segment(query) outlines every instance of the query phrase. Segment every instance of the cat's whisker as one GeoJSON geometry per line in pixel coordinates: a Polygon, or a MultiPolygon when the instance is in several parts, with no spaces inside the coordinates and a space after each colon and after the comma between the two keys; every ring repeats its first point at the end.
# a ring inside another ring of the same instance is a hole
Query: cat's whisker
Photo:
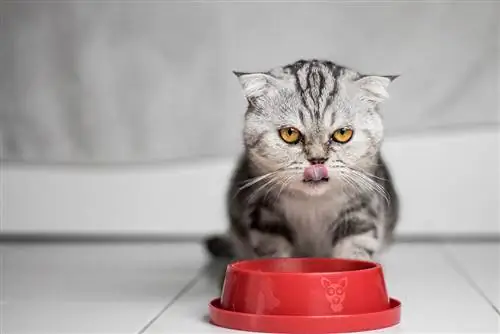
{"type": "Polygon", "coordinates": [[[343,165],[338,167],[340,170],[345,172],[344,176],[345,176],[357,184],[361,191],[366,190],[376,193],[383,197],[389,205],[390,200],[389,196],[384,187],[377,182],[373,180],[370,176],[372,176],[378,179],[383,179],[367,173],[353,168],[346,165],[343,165]]]}
{"type": "Polygon", "coordinates": [[[340,174],[343,181],[349,185],[356,193],[355,195],[358,195],[364,191],[363,189],[353,177],[346,173],[344,174],[340,174]]]}
{"type": "MultiPolygon", "coordinates": [[[[372,178],[378,179],[384,181],[389,181],[385,178],[379,177],[373,174],[372,174],[360,169],[354,168],[345,164],[345,163],[340,160],[335,161],[340,162],[340,166],[360,172],[372,178]]],[[[344,154],[349,154],[354,157],[358,161],[363,158],[362,156],[347,152],[344,148],[341,148],[344,154]]],[[[367,167],[378,167],[376,168],[383,166],[383,165],[375,161],[370,161],[368,165],[370,165],[367,167]]],[[[336,167],[338,166],[333,166],[336,167]]]]}
{"type": "Polygon", "coordinates": [[[346,167],[341,170],[344,172],[343,174],[346,180],[352,184],[355,185],[356,191],[357,189],[360,193],[368,191],[373,191],[372,187],[369,186],[365,180],[355,173],[356,172],[351,169],[346,167]]]}
{"type": "Polygon", "coordinates": [[[290,184],[294,177],[294,175],[291,175],[282,182],[282,186],[281,186],[280,190],[279,190],[275,200],[275,204],[278,201],[279,197],[284,189],[290,184]]]}
{"type": "Polygon", "coordinates": [[[387,204],[390,204],[390,199],[388,194],[384,188],[379,184],[367,176],[362,173],[352,169],[350,169],[350,174],[352,174],[352,176],[357,176],[352,179],[360,182],[357,182],[368,190],[378,194],[381,196],[386,200],[387,204]]]}
{"type": "Polygon", "coordinates": [[[279,172],[278,171],[274,171],[260,176],[249,179],[244,182],[243,182],[241,187],[239,187],[238,192],[252,186],[253,185],[271,176],[272,176],[279,172]]]}
{"type": "Polygon", "coordinates": [[[340,178],[343,182],[348,184],[356,190],[362,192],[362,189],[360,189],[359,185],[355,182],[349,174],[350,172],[350,168],[346,166],[346,165],[342,163],[342,164],[335,165],[330,168],[337,172],[340,178]]]}
{"type": "Polygon", "coordinates": [[[357,169],[355,168],[349,167],[345,166],[358,172],[362,173],[371,178],[377,179],[383,181],[388,181],[388,179],[381,177],[375,175],[362,170],[357,169]]]}
{"type": "Polygon", "coordinates": [[[250,199],[252,200],[258,195],[259,195],[262,190],[268,186],[270,186],[264,197],[265,199],[269,193],[276,184],[272,184],[279,180],[280,175],[285,173],[293,164],[290,164],[279,168],[277,170],[252,178],[248,179],[242,182],[240,187],[236,190],[233,196],[233,199],[236,198],[239,193],[245,189],[250,188],[254,186],[260,182],[266,182],[250,193],[250,199]]]}
{"type": "MultiPolygon", "coordinates": [[[[261,191],[265,189],[267,186],[271,185],[277,181],[277,177],[274,175],[272,176],[270,180],[266,181],[263,185],[259,186],[251,195],[249,199],[250,203],[251,202],[255,199],[255,197],[259,195],[261,191]]],[[[267,192],[266,195],[267,197],[267,192]]]]}
{"type": "MultiPolygon", "coordinates": [[[[273,182],[268,185],[268,188],[264,196],[263,195],[264,200],[266,199],[272,190],[275,186],[279,186],[280,185],[279,178],[277,178],[273,180],[273,182]]],[[[266,186],[267,188],[267,185],[266,186]]]]}

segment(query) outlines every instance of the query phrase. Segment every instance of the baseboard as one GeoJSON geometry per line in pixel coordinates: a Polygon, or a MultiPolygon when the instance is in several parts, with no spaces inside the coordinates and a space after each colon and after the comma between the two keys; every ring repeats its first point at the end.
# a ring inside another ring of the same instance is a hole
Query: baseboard
{"type": "MultiPolygon", "coordinates": [[[[192,162],[188,164],[115,167],[65,167],[9,165],[3,164],[1,168],[1,207],[0,234],[36,233],[103,234],[138,235],[145,234],[200,235],[224,230],[226,223],[224,203],[225,188],[235,159],[219,159],[210,161],[192,162]]],[[[499,191],[500,187],[499,132],[497,128],[480,132],[438,133],[416,137],[393,137],[386,141],[384,154],[392,170],[402,202],[402,212],[398,233],[402,235],[418,235],[422,236],[445,235],[464,236],[471,235],[500,235],[499,191]]]]}

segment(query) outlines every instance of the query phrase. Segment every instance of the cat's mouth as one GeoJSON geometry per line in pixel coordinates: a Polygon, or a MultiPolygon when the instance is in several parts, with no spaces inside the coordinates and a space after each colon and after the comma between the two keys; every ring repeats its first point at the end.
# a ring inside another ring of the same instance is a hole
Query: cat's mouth
{"type": "Polygon", "coordinates": [[[303,181],[309,183],[315,183],[313,184],[327,182],[329,181],[328,169],[324,164],[315,164],[304,168],[303,179],[303,181]]]}
{"type": "Polygon", "coordinates": [[[325,177],[323,178],[322,178],[318,180],[309,180],[303,179],[304,184],[305,183],[314,184],[324,183],[329,181],[329,177],[325,177]]]}

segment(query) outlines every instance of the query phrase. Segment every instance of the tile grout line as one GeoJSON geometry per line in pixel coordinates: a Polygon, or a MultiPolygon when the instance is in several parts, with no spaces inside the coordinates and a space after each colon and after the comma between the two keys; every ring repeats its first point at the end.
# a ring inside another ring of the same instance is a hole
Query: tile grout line
{"type": "Polygon", "coordinates": [[[159,311],[159,313],[146,323],[147,324],[136,333],[139,334],[144,334],[163,314],[177,301],[184,295],[192,289],[200,280],[207,271],[208,269],[208,265],[204,265],[197,273],[170,301],[159,311]]]}
{"type": "Polygon", "coordinates": [[[441,245],[441,250],[444,256],[449,262],[454,271],[459,274],[470,286],[476,292],[491,306],[496,314],[500,316],[500,310],[478,285],[474,280],[469,274],[467,270],[459,263],[453,255],[448,249],[446,244],[441,245]]]}

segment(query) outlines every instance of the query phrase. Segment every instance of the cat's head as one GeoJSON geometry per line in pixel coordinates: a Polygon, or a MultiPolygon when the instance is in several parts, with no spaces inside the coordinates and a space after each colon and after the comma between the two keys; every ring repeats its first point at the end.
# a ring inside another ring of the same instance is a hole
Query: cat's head
{"type": "Polygon", "coordinates": [[[311,60],[307,61],[301,60],[289,65],[278,67],[266,72],[235,73],[239,80],[248,103],[248,109],[245,116],[244,141],[248,156],[253,166],[260,174],[273,173],[274,181],[270,186],[319,195],[334,187],[363,182],[357,173],[368,170],[376,163],[383,136],[382,118],[378,110],[379,104],[388,98],[387,88],[396,76],[364,75],[353,70],[327,61],[311,60]]]}

